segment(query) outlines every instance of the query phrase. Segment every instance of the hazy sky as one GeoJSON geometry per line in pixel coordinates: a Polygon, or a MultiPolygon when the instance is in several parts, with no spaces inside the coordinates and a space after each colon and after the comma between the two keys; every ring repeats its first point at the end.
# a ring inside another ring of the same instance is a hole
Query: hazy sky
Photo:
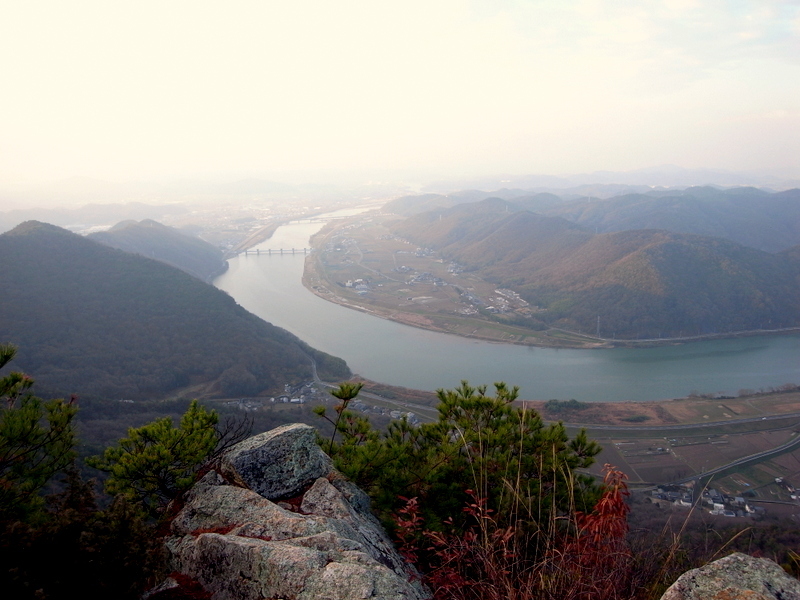
{"type": "Polygon", "coordinates": [[[40,181],[75,176],[122,180],[157,177],[268,175],[282,170],[421,169],[449,174],[528,173],[569,173],[602,170],[629,170],[661,164],[768,172],[800,178],[800,1],[760,0],[586,0],[411,0],[158,1],[43,2],[6,0],[0,4],[0,183],[40,181]]]}

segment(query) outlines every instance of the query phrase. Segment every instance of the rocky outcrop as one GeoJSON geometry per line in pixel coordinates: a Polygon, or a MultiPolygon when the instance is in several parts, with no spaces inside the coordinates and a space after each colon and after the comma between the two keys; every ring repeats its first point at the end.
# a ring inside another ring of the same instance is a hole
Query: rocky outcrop
{"type": "Polygon", "coordinates": [[[332,460],[317,446],[315,429],[307,425],[295,424],[278,428],[252,437],[236,445],[226,452],[220,462],[220,472],[238,485],[249,488],[266,498],[271,500],[296,494],[311,481],[329,474],[332,470],[332,460]]]}
{"type": "Polygon", "coordinates": [[[662,596],[662,600],[800,600],[800,582],[786,574],[784,570],[771,560],[752,557],[741,553],[736,553],[685,573],[675,581],[662,596]]]}
{"type": "Polygon", "coordinates": [[[429,595],[413,570],[405,563],[369,509],[369,497],[333,469],[330,460],[316,444],[314,428],[296,423],[248,439],[225,453],[218,470],[207,473],[187,494],[182,508],[171,523],[171,536],[165,541],[174,575],[149,597],[154,598],[178,597],[176,591],[186,580],[201,587],[213,600],[279,598],[287,600],[428,599],[429,595]]]}

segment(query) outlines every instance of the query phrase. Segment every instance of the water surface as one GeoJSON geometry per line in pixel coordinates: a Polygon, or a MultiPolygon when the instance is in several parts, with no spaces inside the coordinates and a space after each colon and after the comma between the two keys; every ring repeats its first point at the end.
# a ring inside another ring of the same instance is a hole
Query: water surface
{"type": "MultiPolygon", "coordinates": [[[[288,330],[316,348],[345,359],[354,372],[375,381],[424,390],[453,387],[466,378],[473,384],[489,384],[500,380],[520,387],[524,399],[574,398],[583,401],[651,400],[686,396],[692,392],[734,394],[742,388],[758,389],[790,383],[800,383],[800,336],[754,337],[696,342],[679,346],[638,349],[623,348],[586,350],[540,348],[483,342],[411,327],[352,310],[321,299],[304,288],[301,282],[305,255],[248,255],[230,259],[230,269],[213,283],[231,295],[243,307],[266,320],[288,330]]],[[[294,223],[280,227],[272,238],[257,248],[301,248],[309,246],[308,238],[322,227],[322,223],[294,223]]]]}

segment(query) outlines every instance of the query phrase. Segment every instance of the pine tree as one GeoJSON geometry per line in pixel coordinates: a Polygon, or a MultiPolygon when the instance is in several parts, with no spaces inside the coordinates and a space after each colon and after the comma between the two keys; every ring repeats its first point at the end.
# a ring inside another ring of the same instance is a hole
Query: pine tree
{"type": "MultiPolygon", "coordinates": [[[[19,372],[11,372],[0,379],[0,520],[29,517],[43,508],[43,502],[40,493],[47,482],[56,474],[70,465],[74,458],[75,433],[73,423],[78,408],[74,398],[69,401],[58,399],[45,402],[30,392],[34,380],[19,372]]],[[[15,357],[16,347],[6,344],[0,344],[0,370],[15,357]]]]}
{"type": "Polygon", "coordinates": [[[384,434],[373,429],[367,418],[337,407],[336,431],[341,435],[341,443],[323,442],[338,469],[370,494],[375,508],[388,524],[392,513],[402,506],[401,497],[417,497],[428,526],[436,527],[449,517],[458,517],[469,498],[468,488],[487,501],[490,508],[501,514],[524,513],[532,516],[532,521],[546,519],[555,512],[591,509],[600,493],[592,477],[575,472],[591,465],[601,448],[582,431],[570,440],[562,423],[546,425],[536,411],[514,406],[519,390],[502,383],[495,384],[495,395],[488,395],[485,386],[475,388],[464,382],[454,390],[439,390],[438,421],[415,427],[404,419],[393,421],[384,434]]]}
{"type": "Polygon", "coordinates": [[[151,516],[159,516],[168,503],[193,484],[198,469],[209,457],[218,445],[221,436],[216,428],[219,420],[216,411],[208,411],[194,399],[181,419],[179,426],[175,427],[170,417],[165,417],[138,428],[129,428],[127,437],[120,440],[117,446],[107,448],[102,457],[95,457],[87,461],[90,465],[110,473],[105,485],[106,491],[113,496],[119,495],[136,502],[151,516]]]}

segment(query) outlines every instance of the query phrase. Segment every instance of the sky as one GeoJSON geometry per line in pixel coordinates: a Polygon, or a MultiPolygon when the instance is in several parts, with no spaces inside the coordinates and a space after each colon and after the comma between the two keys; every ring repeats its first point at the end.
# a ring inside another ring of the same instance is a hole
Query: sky
{"type": "Polygon", "coordinates": [[[628,171],[662,164],[765,173],[800,179],[800,1],[762,0],[415,0],[147,1],[8,1],[0,3],[0,184],[22,186],[75,177],[128,182],[157,178],[269,177],[306,172],[415,172],[452,176],[493,174],[567,174],[601,170],[628,171]]]}

